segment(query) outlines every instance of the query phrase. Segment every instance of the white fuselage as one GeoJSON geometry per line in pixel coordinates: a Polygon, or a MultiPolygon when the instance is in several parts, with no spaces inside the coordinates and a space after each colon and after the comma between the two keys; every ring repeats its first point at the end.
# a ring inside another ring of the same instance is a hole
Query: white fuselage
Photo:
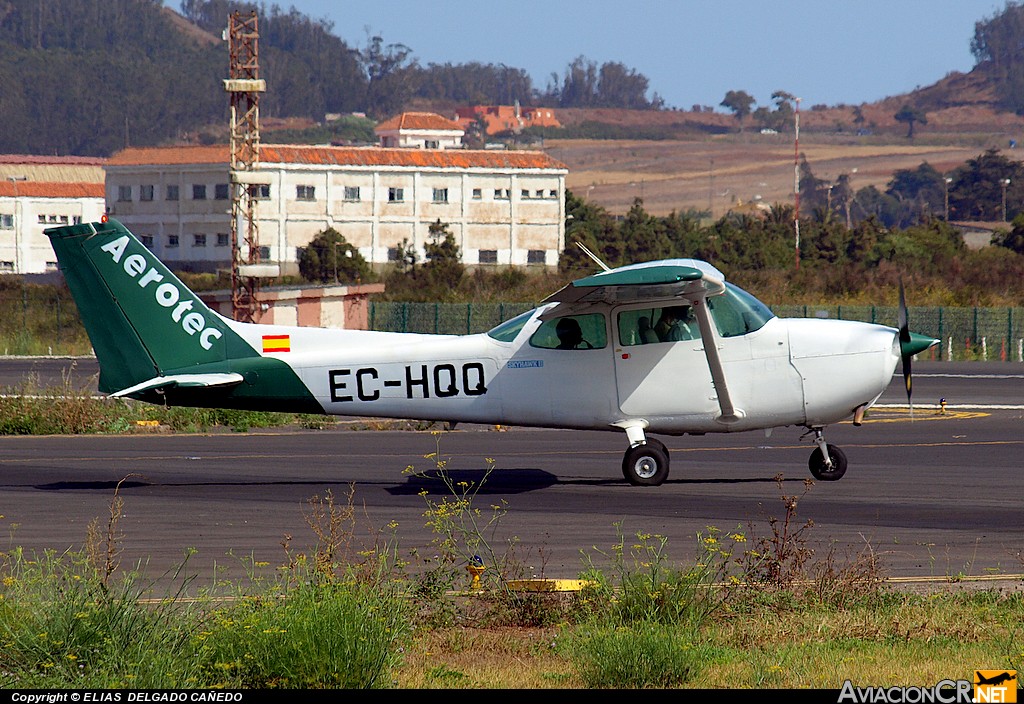
{"type": "Polygon", "coordinates": [[[582,429],[610,429],[639,420],[652,432],[671,434],[742,431],[791,425],[822,426],[850,417],[858,407],[872,404],[889,384],[900,357],[897,329],[850,321],[772,318],[754,332],[730,337],[715,336],[725,378],[738,418],[726,424],[720,420],[721,410],[701,339],[646,345],[621,340],[614,324],[616,308],[606,308],[607,342],[601,349],[551,349],[530,344],[547,308],[539,308],[511,341],[499,341],[486,334],[451,336],[228,324],[259,350],[259,336],[284,332],[290,336],[290,352],[264,353],[287,362],[329,414],[582,429]]]}

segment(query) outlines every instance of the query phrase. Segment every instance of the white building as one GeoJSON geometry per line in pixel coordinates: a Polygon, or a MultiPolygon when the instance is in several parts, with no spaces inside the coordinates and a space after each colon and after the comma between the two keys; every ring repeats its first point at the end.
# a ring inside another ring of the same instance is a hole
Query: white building
{"type": "Polygon", "coordinates": [[[61,225],[100,220],[105,209],[102,160],[72,157],[46,157],[22,155],[1,155],[0,160],[0,268],[0,273],[27,274],[41,274],[57,271],[56,258],[48,238],[42,233],[44,229],[61,225]]]}
{"type": "MultiPolygon", "coordinates": [[[[327,227],[337,229],[372,265],[380,266],[394,259],[400,243],[408,243],[422,256],[431,223],[445,223],[462,250],[464,264],[556,265],[564,244],[564,207],[566,166],[541,152],[454,149],[261,145],[259,173],[269,186],[250,186],[260,191],[256,210],[262,261],[280,264],[282,273],[296,273],[298,252],[327,227]]],[[[227,145],[125,149],[106,162],[106,197],[110,215],[124,223],[171,267],[209,271],[231,262],[229,156],[227,145]]],[[[413,135],[401,135],[401,128],[394,138],[413,145],[413,135]]],[[[434,141],[453,147],[442,134],[434,141]]]]}
{"type": "Polygon", "coordinates": [[[432,113],[406,112],[378,124],[375,131],[380,140],[380,147],[439,149],[461,148],[465,130],[456,122],[432,113]]]}

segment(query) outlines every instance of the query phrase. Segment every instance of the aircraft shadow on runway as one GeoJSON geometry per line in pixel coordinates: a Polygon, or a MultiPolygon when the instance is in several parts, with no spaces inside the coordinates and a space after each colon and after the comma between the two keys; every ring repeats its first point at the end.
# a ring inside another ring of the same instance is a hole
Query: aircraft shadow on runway
{"type": "MultiPolygon", "coordinates": [[[[535,468],[505,468],[498,470],[497,469],[426,470],[408,475],[405,483],[384,489],[391,495],[448,494],[508,495],[524,493],[562,485],[601,487],[608,486],[630,488],[623,478],[610,477],[597,479],[577,477],[561,479],[549,472],[535,468]]],[[[316,486],[349,482],[316,480],[296,481],[283,480],[228,482],[152,482],[144,480],[123,480],[61,481],[35,485],[35,489],[42,491],[107,491],[124,490],[154,486],[230,486],[307,485],[316,486]]],[[[778,476],[727,479],[704,477],[667,480],[665,485],[776,483],[778,476]]],[[[804,482],[803,478],[788,478],[785,482],[804,482]]]]}

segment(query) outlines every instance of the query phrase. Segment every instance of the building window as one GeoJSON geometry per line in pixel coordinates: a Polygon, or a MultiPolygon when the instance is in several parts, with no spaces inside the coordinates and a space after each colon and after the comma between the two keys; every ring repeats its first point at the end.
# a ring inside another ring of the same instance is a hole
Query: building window
{"type": "Polygon", "coordinates": [[[448,188],[433,188],[433,203],[448,203],[448,188]]]}
{"type": "Polygon", "coordinates": [[[215,184],[215,199],[220,200],[227,200],[229,197],[229,184],[215,184]]]}
{"type": "Polygon", "coordinates": [[[193,194],[193,200],[204,200],[207,198],[206,191],[206,184],[193,184],[192,188],[193,194]]]}
{"type": "Polygon", "coordinates": [[[217,233],[216,238],[216,247],[226,247],[230,245],[230,237],[228,233],[217,233]]]}
{"type": "Polygon", "coordinates": [[[404,189],[402,188],[390,187],[388,190],[388,202],[404,202],[404,189]]]}
{"type": "Polygon", "coordinates": [[[132,198],[132,189],[130,185],[122,185],[118,187],[118,191],[117,202],[131,202],[132,198]]]}
{"type": "Polygon", "coordinates": [[[270,246],[258,246],[259,258],[262,261],[270,261],[270,246]]]}
{"type": "Polygon", "coordinates": [[[315,187],[308,185],[298,185],[296,188],[296,197],[298,200],[311,201],[315,201],[315,187]]]}
{"type": "Polygon", "coordinates": [[[45,271],[55,271],[59,268],[56,261],[47,261],[45,264],[45,271]]]}
{"type": "Polygon", "coordinates": [[[360,186],[344,186],[344,193],[343,197],[345,201],[351,201],[356,202],[361,200],[360,186]]]}
{"type": "Polygon", "coordinates": [[[527,189],[522,189],[521,192],[521,199],[529,199],[530,197],[530,191],[527,189]]]}
{"type": "Polygon", "coordinates": [[[474,188],[472,191],[472,198],[475,200],[480,200],[482,197],[482,189],[478,188],[474,188]]]}
{"type": "Polygon", "coordinates": [[[544,193],[543,189],[537,189],[535,193],[535,197],[539,199],[544,197],[544,193]]]}
{"type": "Polygon", "coordinates": [[[553,189],[549,191],[549,197],[557,199],[558,195],[558,191],[555,189],[553,189]]]}
{"type": "Polygon", "coordinates": [[[206,247],[207,243],[207,238],[206,234],[193,234],[193,247],[206,247]]]}
{"type": "Polygon", "coordinates": [[[387,251],[387,261],[399,261],[399,251],[397,247],[390,247],[387,251]]]}
{"type": "Polygon", "coordinates": [[[154,185],[141,185],[140,188],[140,201],[154,201],[154,185]]]}
{"type": "Polygon", "coordinates": [[[425,148],[430,149],[438,149],[440,145],[439,140],[425,140],[424,144],[425,148]]]}
{"type": "Polygon", "coordinates": [[[494,197],[496,200],[507,199],[509,198],[509,193],[507,189],[494,189],[494,197]]]}
{"type": "Polygon", "coordinates": [[[153,235],[142,234],[144,235],[140,235],[140,240],[143,245],[149,249],[152,249],[154,241],[153,235]]]}
{"type": "Polygon", "coordinates": [[[0,229],[14,229],[14,214],[0,214],[0,229]]]}
{"type": "Polygon", "coordinates": [[[527,255],[527,264],[546,264],[546,250],[528,250],[527,255]]]}
{"type": "Polygon", "coordinates": [[[167,185],[166,190],[166,200],[171,201],[175,201],[179,200],[179,185],[167,185]]]}
{"type": "Polygon", "coordinates": [[[42,214],[41,214],[39,215],[38,216],[38,223],[41,224],[46,224],[47,220],[46,219],[46,215],[42,214]]]}
{"type": "Polygon", "coordinates": [[[78,215],[72,217],[72,224],[78,225],[77,224],[82,224],[82,216],[78,215]]]}
{"type": "Polygon", "coordinates": [[[13,261],[0,261],[0,271],[9,272],[14,272],[14,265],[13,261]]]}
{"type": "Polygon", "coordinates": [[[177,248],[179,245],[179,236],[175,234],[170,234],[172,235],[168,235],[167,244],[167,248],[177,248]]]}
{"type": "Polygon", "coordinates": [[[248,186],[249,197],[254,200],[270,200],[270,184],[254,184],[248,186]]]}
{"type": "Polygon", "coordinates": [[[479,263],[484,264],[497,264],[497,250],[479,250],[478,259],[479,263]]]}

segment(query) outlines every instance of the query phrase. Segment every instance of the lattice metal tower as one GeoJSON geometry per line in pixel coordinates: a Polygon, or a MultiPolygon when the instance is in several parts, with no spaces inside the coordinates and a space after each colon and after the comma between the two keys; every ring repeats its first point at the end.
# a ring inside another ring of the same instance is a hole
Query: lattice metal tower
{"type": "Polygon", "coordinates": [[[256,11],[248,13],[236,12],[231,14],[226,35],[229,46],[230,64],[229,77],[223,84],[230,97],[230,173],[232,188],[231,229],[232,259],[232,303],[234,320],[256,323],[260,313],[258,294],[259,285],[260,253],[255,207],[259,191],[270,183],[259,172],[259,97],[266,89],[265,81],[259,78],[258,47],[258,23],[256,11]]]}

